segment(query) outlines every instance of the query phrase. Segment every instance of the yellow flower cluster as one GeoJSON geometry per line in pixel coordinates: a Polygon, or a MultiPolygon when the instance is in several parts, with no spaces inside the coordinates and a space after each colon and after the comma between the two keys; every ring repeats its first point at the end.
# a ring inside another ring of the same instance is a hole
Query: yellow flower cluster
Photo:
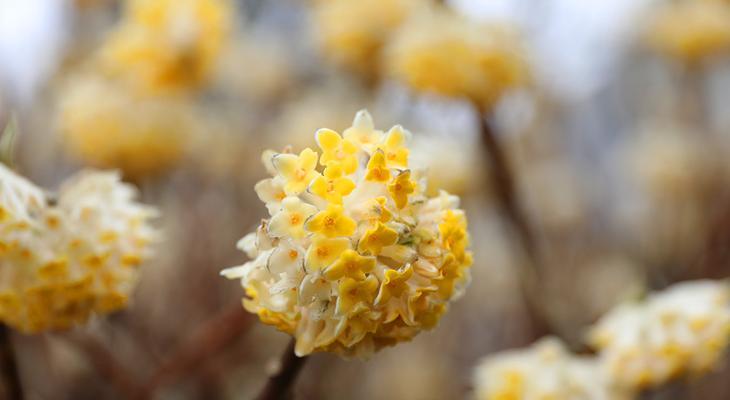
{"type": "Polygon", "coordinates": [[[504,27],[484,25],[453,13],[442,7],[434,7],[415,14],[403,25],[385,51],[384,64],[388,75],[420,91],[431,92],[446,96],[466,98],[483,108],[491,106],[506,91],[524,84],[527,80],[527,67],[515,35],[504,27]]]}
{"type": "Polygon", "coordinates": [[[705,373],[715,366],[724,353],[730,338],[730,289],[726,282],[696,281],[677,284],[662,292],[650,295],[645,302],[620,306],[600,320],[590,333],[590,342],[599,350],[602,363],[611,380],[621,387],[634,390],[658,386],[682,374],[694,374],[705,373]]]}
{"type": "Polygon", "coordinates": [[[63,329],[87,320],[92,313],[108,313],[125,307],[137,276],[137,268],[149,255],[151,242],[156,238],[156,233],[147,222],[155,214],[154,210],[134,202],[135,190],[131,187],[121,183],[116,173],[90,172],[80,173],[61,186],[56,201],[52,201],[36,186],[0,164],[0,287],[0,321],[21,331],[31,333],[52,329],[63,329]]]}
{"type": "Polygon", "coordinates": [[[192,96],[208,79],[212,73],[229,29],[232,10],[228,0],[127,0],[124,18],[99,49],[88,72],[72,79],[64,88],[60,102],[60,129],[64,135],[64,143],[73,155],[93,166],[119,168],[132,178],[157,174],[178,163],[185,154],[199,117],[192,96]]]}
{"type": "Polygon", "coordinates": [[[69,83],[59,105],[59,127],[64,137],[63,143],[71,154],[91,165],[106,168],[120,168],[131,178],[153,175],[174,166],[185,154],[188,140],[196,129],[195,107],[183,98],[172,96],[138,96],[125,89],[120,83],[93,76],[80,76],[69,83]]]}
{"type": "Polygon", "coordinates": [[[124,21],[112,33],[101,49],[99,61],[103,71],[109,76],[120,79],[135,88],[145,93],[194,88],[204,83],[210,76],[230,28],[232,11],[228,0],[127,0],[124,21]]]}
{"type": "Polygon", "coordinates": [[[681,0],[663,5],[653,16],[648,26],[647,37],[648,43],[657,50],[680,61],[692,64],[701,61],[707,57],[726,54],[730,49],[730,3],[723,0],[681,0]]]}
{"type": "Polygon", "coordinates": [[[458,207],[458,198],[443,192],[433,199],[425,196],[426,182],[420,171],[409,168],[408,132],[398,125],[385,132],[375,129],[367,111],[359,111],[352,125],[341,134],[328,129],[319,129],[315,136],[322,155],[306,147],[300,154],[264,152],[263,160],[273,177],[259,182],[254,189],[270,211],[271,218],[263,221],[256,231],[243,238],[238,246],[253,260],[241,266],[224,270],[221,274],[232,279],[240,278],[246,293],[244,307],[259,316],[262,321],[296,337],[296,354],[301,356],[317,351],[330,351],[345,355],[366,356],[383,347],[410,339],[421,331],[435,326],[451,300],[460,294],[468,281],[472,255],[467,249],[469,242],[465,215],[458,207]]]}
{"type": "Polygon", "coordinates": [[[380,51],[393,32],[405,19],[411,11],[419,2],[418,0],[371,0],[367,1],[353,0],[323,0],[314,5],[315,26],[325,55],[336,63],[359,73],[370,76],[375,73],[379,65],[380,51]]]}
{"type": "Polygon", "coordinates": [[[508,399],[537,400],[551,399],[618,400],[632,398],[613,389],[601,370],[595,358],[588,356],[575,356],[570,354],[561,342],[553,338],[545,338],[524,350],[510,350],[490,356],[481,361],[474,373],[475,395],[476,400],[504,400],[508,399]]]}

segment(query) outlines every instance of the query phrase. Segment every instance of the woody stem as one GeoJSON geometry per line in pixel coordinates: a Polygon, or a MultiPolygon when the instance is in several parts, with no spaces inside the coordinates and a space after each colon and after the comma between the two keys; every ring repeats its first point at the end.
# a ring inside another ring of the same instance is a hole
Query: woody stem
{"type": "Polygon", "coordinates": [[[0,372],[2,373],[3,385],[3,389],[0,393],[4,393],[8,399],[23,399],[22,387],[19,374],[17,367],[17,362],[11,340],[9,328],[0,323],[0,372]]]}
{"type": "Polygon", "coordinates": [[[510,167],[507,155],[492,126],[486,117],[480,112],[479,117],[479,124],[483,145],[488,155],[491,166],[490,184],[494,187],[499,205],[516,232],[520,243],[529,260],[530,268],[523,268],[521,275],[521,288],[532,327],[533,332],[536,338],[552,332],[549,322],[545,317],[540,303],[535,297],[539,294],[537,286],[541,268],[541,260],[533,229],[519,200],[516,187],[515,176],[510,167]]]}
{"type": "Polygon", "coordinates": [[[295,339],[292,339],[281,357],[278,372],[270,376],[264,387],[256,398],[256,400],[287,400],[293,398],[293,386],[308,357],[299,357],[294,353],[295,343],[295,339]]]}

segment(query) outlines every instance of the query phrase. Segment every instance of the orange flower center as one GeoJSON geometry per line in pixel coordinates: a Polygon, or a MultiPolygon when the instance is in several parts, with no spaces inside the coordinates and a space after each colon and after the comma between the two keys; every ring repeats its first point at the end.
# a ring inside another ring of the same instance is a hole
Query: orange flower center
{"type": "Polygon", "coordinates": [[[325,247],[319,247],[316,251],[317,255],[320,257],[325,257],[329,254],[329,250],[325,247]]]}
{"type": "Polygon", "coordinates": [[[293,225],[298,225],[301,221],[302,219],[300,215],[298,214],[291,214],[290,219],[290,223],[293,225]]]}

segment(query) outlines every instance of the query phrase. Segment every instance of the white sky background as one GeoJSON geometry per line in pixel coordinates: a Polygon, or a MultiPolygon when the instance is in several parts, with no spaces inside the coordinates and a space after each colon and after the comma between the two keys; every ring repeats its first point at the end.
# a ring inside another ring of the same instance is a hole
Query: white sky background
{"type": "Polygon", "coordinates": [[[621,56],[623,47],[635,32],[641,12],[655,0],[451,0],[451,4],[467,15],[484,20],[504,20],[516,23],[523,29],[531,52],[534,73],[541,84],[565,101],[579,101],[591,96],[607,82],[613,72],[613,68],[621,56]]]}
{"type": "Polygon", "coordinates": [[[70,1],[62,0],[0,0],[0,88],[11,102],[26,105],[31,101],[39,88],[53,72],[59,59],[69,23],[69,11],[70,1]]]}
{"type": "MultiPolygon", "coordinates": [[[[451,4],[474,18],[514,21],[525,30],[537,79],[549,90],[565,101],[579,101],[591,96],[610,78],[613,67],[621,54],[622,45],[636,26],[636,19],[642,8],[654,0],[451,0],[451,4]]],[[[27,105],[56,67],[70,22],[70,0],[0,0],[0,86],[13,101],[27,105]]]]}

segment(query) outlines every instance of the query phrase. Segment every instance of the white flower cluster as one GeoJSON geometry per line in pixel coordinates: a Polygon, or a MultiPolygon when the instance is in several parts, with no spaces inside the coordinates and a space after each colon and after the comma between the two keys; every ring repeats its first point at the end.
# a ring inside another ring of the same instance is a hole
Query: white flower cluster
{"type": "Polygon", "coordinates": [[[597,361],[593,356],[573,356],[558,339],[552,338],[545,338],[526,349],[507,351],[485,358],[476,369],[474,378],[476,399],[483,400],[521,399],[525,400],[552,399],[581,400],[617,400],[629,398],[625,395],[621,395],[610,386],[597,361]]]}
{"type": "Polygon", "coordinates": [[[730,288],[726,282],[704,280],[676,284],[664,291],[652,294],[646,300],[639,303],[620,305],[603,318],[590,330],[589,341],[599,352],[595,356],[572,356],[560,342],[552,338],[544,339],[527,349],[509,351],[485,358],[476,369],[474,378],[476,398],[480,400],[527,399],[615,400],[636,398],[642,390],[655,388],[681,375],[706,373],[716,365],[724,353],[730,338],[730,288]]]}
{"type": "Polygon", "coordinates": [[[39,188],[0,164],[0,321],[24,332],[35,332],[51,329],[61,329],[86,321],[93,312],[108,313],[125,307],[137,276],[137,266],[150,255],[150,245],[158,233],[147,223],[155,214],[155,210],[132,201],[136,193],[131,186],[121,183],[118,174],[105,172],[82,172],[63,184],[54,203],[39,188]]]}
{"type": "Polygon", "coordinates": [[[677,284],[662,292],[651,294],[645,302],[622,305],[603,317],[590,332],[590,343],[599,350],[599,356],[612,380],[623,387],[640,389],[660,385],[679,375],[703,373],[714,367],[724,353],[730,334],[730,290],[727,283],[704,280],[677,284]]]}

